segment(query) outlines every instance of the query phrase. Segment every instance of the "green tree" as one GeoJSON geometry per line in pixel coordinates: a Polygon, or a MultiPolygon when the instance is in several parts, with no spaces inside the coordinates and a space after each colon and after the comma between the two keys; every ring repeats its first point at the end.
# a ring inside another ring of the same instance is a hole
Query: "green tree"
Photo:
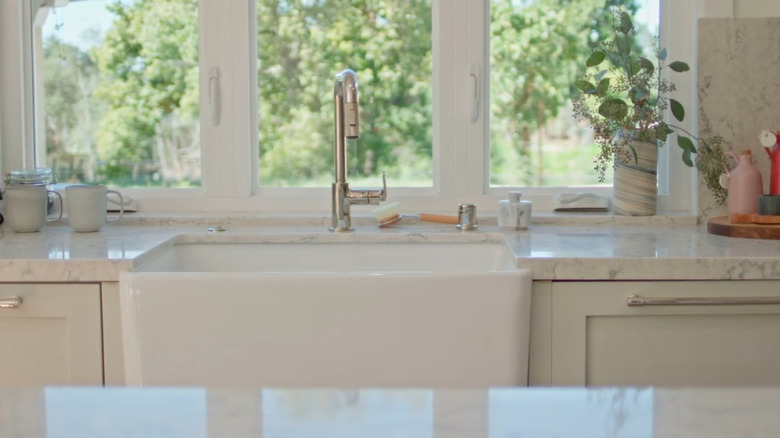
{"type": "Polygon", "coordinates": [[[158,180],[142,182],[169,185],[179,185],[189,182],[199,184],[199,163],[196,170],[181,168],[182,158],[199,156],[199,134],[198,9],[196,0],[138,0],[131,3],[116,1],[107,8],[117,16],[105,36],[104,42],[91,53],[97,63],[102,80],[95,94],[107,103],[108,108],[97,130],[98,154],[104,163],[102,170],[108,181],[130,183],[143,170],[155,170],[158,180]],[[156,169],[141,169],[149,163],[158,163],[156,169]]]}
{"type": "MultiPolygon", "coordinates": [[[[556,117],[564,106],[570,101],[574,91],[572,84],[590,51],[589,44],[601,34],[609,31],[607,8],[618,0],[492,0],[491,8],[491,167],[500,167],[507,153],[513,153],[521,157],[524,167],[522,171],[527,185],[542,185],[545,172],[542,150],[537,151],[537,163],[530,162],[532,136],[541,134],[546,123],[556,117]]],[[[636,11],[633,0],[629,0],[627,10],[636,11]]]]}
{"type": "Polygon", "coordinates": [[[261,177],[264,184],[282,185],[321,184],[332,177],[333,155],[333,83],[335,74],[346,68],[355,70],[359,77],[362,134],[358,147],[350,148],[350,175],[374,175],[382,169],[388,169],[389,177],[414,170],[430,180],[432,140],[431,83],[432,66],[431,49],[431,1],[381,0],[322,0],[316,1],[288,0],[259,0],[257,9],[259,70],[258,74],[261,177]],[[402,157],[410,159],[402,165],[402,157]]]}
{"type": "MultiPolygon", "coordinates": [[[[360,83],[362,138],[350,148],[350,178],[371,177],[386,168],[390,179],[432,181],[432,0],[257,0],[259,130],[260,174],[264,185],[324,185],[332,179],[333,153],[333,76],[347,67],[357,71],[360,83]]],[[[105,111],[89,123],[98,124],[93,138],[77,143],[88,144],[100,162],[99,175],[102,181],[122,185],[172,185],[199,184],[199,127],[198,0],[116,0],[108,8],[116,16],[102,43],[91,50],[88,58],[74,51],[72,57],[82,59],[82,73],[96,69],[101,80],[91,98],[99,100],[105,111]]],[[[491,9],[492,95],[491,163],[499,165],[508,153],[528,157],[530,140],[569,100],[572,79],[587,55],[589,39],[606,29],[604,8],[618,0],[493,0],[491,9]]],[[[73,150],[75,127],[85,124],[63,111],[65,104],[53,98],[51,115],[60,118],[51,133],[52,138],[65,138],[62,129],[68,129],[70,141],[51,141],[54,149],[73,150]]],[[[77,93],[67,78],[61,78],[62,96],[77,93]]]]}
{"type": "Polygon", "coordinates": [[[92,93],[98,83],[97,67],[87,54],[74,45],[61,42],[57,37],[49,37],[44,42],[44,81],[46,144],[47,154],[50,163],[61,181],[67,181],[73,178],[77,180],[94,180],[94,164],[92,159],[95,155],[94,129],[100,118],[103,108],[100,101],[92,97],[92,93]]]}

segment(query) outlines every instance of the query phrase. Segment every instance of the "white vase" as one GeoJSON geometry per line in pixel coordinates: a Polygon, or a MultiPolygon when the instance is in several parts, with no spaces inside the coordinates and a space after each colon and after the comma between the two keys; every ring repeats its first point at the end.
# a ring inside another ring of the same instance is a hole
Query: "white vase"
{"type": "Polygon", "coordinates": [[[626,153],[621,153],[616,156],[615,161],[613,189],[613,212],[620,215],[631,216],[650,216],[656,214],[657,206],[657,146],[655,142],[650,142],[634,140],[630,142],[631,148],[627,147],[626,153]]]}

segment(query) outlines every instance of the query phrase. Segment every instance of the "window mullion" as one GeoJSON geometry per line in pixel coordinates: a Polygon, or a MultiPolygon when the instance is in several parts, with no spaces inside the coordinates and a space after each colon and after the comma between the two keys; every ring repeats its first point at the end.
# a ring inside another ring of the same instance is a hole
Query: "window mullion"
{"type": "Polygon", "coordinates": [[[434,189],[441,194],[451,194],[456,192],[454,185],[456,168],[454,161],[455,153],[454,140],[457,136],[453,129],[457,126],[454,120],[454,82],[455,72],[454,60],[456,49],[454,41],[455,30],[454,25],[455,1],[435,0],[433,4],[433,27],[432,32],[433,46],[433,97],[434,105],[433,118],[434,138],[433,142],[434,170],[434,189]]]}
{"type": "Polygon", "coordinates": [[[256,185],[256,116],[256,92],[255,79],[254,16],[254,3],[250,1],[237,1],[201,0],[199,13],[200,27],[200,59],[202,167],[204,189],[207,196],[248,196],[252,194],[256,185]],[[216,124],[212,113],[217,110],[216,124]],[[209,95],[216,90],[216,98],[209,95]]]}
{"type": "MultiPolygon", "coordinates": [[[[687,73],[670,78],[676,87],[674,98],[684,103],[689,110],[684,122],[677,123],[690,132],[697,133],[698,104],[696,92],[697,74],[696,39],[698,12],[696,1],[684,6],[671,1],[661,1],[661,46],[667,48],[669,60],[681,60],[687,62],[692,69],[687,73]]],[[[680,158],[680,150],[677,146],[675,137],[659,151],[665,158],[666,172],[659,173],[659,210],[667,212],[688,212],[695,211],[695,195],[697,191],[695,171],[685,166],[680,158]],[[664,179],[664,173],[668,173],[664,179]]],[[[659,163],[663,156],[659,153],[659,163]]]]}
{"type": "Polygon", "coordinates": [[[489,77],[490,73],[489,56],[489,0],[468,1],[467,6],[468,26],[467,50],[469,71],[469,81],[475,80],[477,85],[477,100],[472,99],[470,87],[467,97],[469,107],[468,116],[468,142],[465,146],[464,154],[467,158],[468,170],[468,180],[467,193],[471,195],[484,194],[489,185],[489,138],[488,134],[489,118],[489,77]],[[475,111],[476,117],[471,115],[475,111]]]}
{"type": "Polygon", "coordinates": [[[32,64],[31,48],[32,44],[31,32],[32,22],[31,15],[32,7],[29,1],[0,1],[0,65],[4,66],[3,73],[0,77],[0,94],[3,100],[0,106],[0,117],[2,124],[1,138],[3,174],[15,169],[34,166],[34,134],[33,113],[32,64]]]}
{"type": "Polygon", "coordinates": [[[485,143],[484,138],[486,89],[488,69],[484,62],[485,32],[484,27],[484,2],[469,0],[435,1],[434,6],[434,99],[436,106],[434,113],[434,139],[435,183],[437,191],[443,195],[475,195],[483,193],[485,177],[485,143]],[[474,80],[478,88],[479,100],[474,102],[474,80]],[[478,105],[476,121],[471,120],[475,104],[478,105]]]}

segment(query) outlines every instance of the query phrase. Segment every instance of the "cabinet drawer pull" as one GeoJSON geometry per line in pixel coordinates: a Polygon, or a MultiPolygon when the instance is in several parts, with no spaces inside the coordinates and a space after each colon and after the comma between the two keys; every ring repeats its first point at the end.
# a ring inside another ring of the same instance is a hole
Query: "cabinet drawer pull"
{"type": "Polygon", "coordinates": [[[753,305],[780,304],[780,297],[645,297],[635,294],[630,294],[627,299],[627,305],[630,307],[653,306],[668,306],[691,305],[753,305]]]}
{"type": "Polygon", "coordinates": [[[21,297],[17,296],[12,296],[8,297],[0,298],[0,309],[15,309],[19,307],[23,301],[21,297]]]}

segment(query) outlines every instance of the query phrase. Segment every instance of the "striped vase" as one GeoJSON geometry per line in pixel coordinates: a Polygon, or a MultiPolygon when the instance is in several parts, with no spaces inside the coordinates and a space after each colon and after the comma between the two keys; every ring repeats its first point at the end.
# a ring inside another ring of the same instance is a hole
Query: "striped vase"
{"type": "Polygon", "coordinates": [[[655,142],[650,142],[634,140],[630,142],[631,148],[626,153],[618,154],[615,159],[613,191],[613,212],[620,215],[631,216],[650,216],[656,214],[657,204],[657,146],[655,142]]]}

